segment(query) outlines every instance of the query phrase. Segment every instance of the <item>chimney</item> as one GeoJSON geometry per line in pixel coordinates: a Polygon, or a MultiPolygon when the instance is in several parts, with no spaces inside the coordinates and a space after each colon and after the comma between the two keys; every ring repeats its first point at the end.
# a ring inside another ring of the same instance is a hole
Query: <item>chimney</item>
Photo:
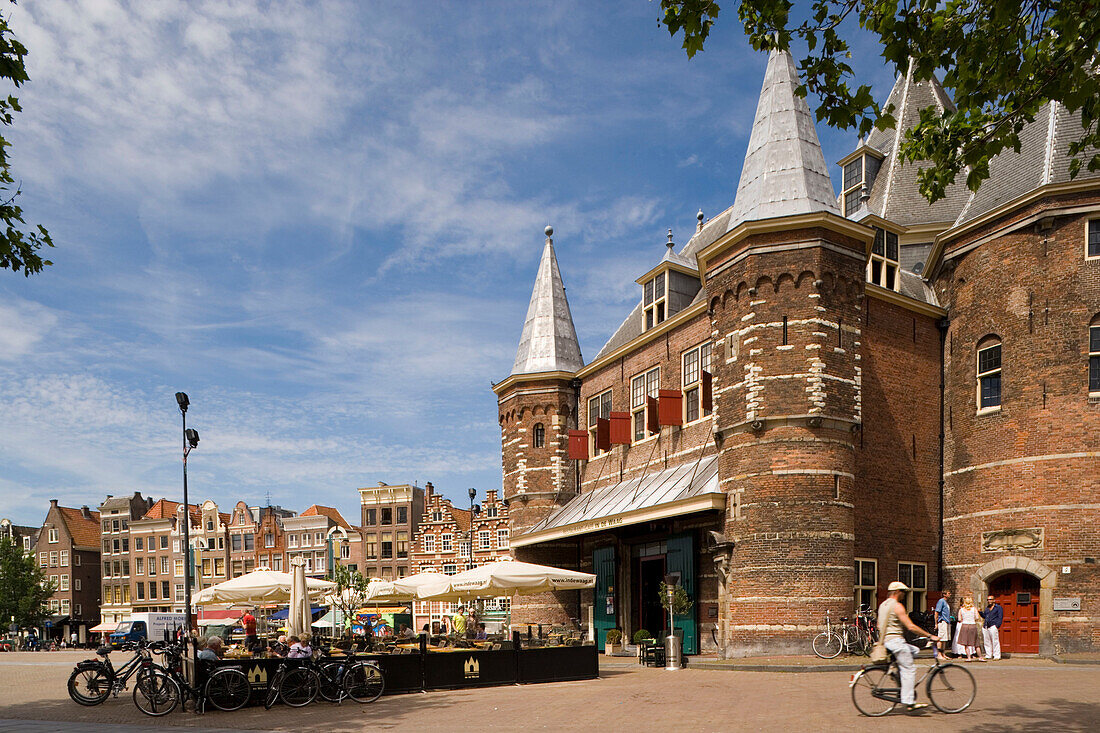
{"type": "Polygon", "coordinates": [[[86,505],[81,506],[81,512],[82,516],[86,519],[92,519],[89,507],[86,505]]]}
{"type": "Polygon", "coordinates": [[[51,507],[55,508],[58,507],[59,500],[57,499],[51,499],[50,501],[51,507]]]}

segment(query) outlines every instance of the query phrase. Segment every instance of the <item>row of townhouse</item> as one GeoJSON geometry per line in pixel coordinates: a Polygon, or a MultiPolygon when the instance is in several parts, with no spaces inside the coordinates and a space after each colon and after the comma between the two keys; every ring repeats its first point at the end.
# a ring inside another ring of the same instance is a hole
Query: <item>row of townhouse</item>
{"type": "MultiPolygon", "coordinates": [[[[210,500],[184,508],[180,502],[143,496],[140,492],[125,496],[108,496],[96,509],[63,507],[53,499],[42,527],[24,527],[0,519],[0,535],[8,536],[36,559],[57,590],[49,601],[50,616],[42,628],[45,635],[67,639],[75,632],[82,644],[93,627],[125,620],[134,612],[183,612],[185,601],[185,563],[190,563],[193,592],[261,568],[286,572],[294,558],[301,558],[308,576],[327,577],[337,562],[369,578],[396,579],[428,568],[452,574],[507,554],[509,536],[507,504],[490,491],[483,506],[460,510],[436,492],[430,482],[424,488],[413,484],[383,484],[359,489],[361,525],[350,524],[336,508],[315,504],[299,513],[277,506],[251,506],[240,500],[227,512],[210,500]],[[183,521],[186,514],[191,552],[184,552],[183,521]]],[[[432,604],[433,612],[425,605],[423,623],[451,612],[447,604],[432,604]]]]}

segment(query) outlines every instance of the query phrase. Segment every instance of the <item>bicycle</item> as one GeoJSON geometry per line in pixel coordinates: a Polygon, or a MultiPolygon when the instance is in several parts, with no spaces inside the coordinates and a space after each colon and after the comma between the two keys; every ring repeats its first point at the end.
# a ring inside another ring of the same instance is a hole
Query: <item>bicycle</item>
{"type": "Polygon", "coordinates": [[[344,697],[349,697],[359,703],[369,703],[378,699],[383,693],[385,685],[384,675],[380,666],[375,661],[359,661],[353,652],[348,652],[344,658],[324,657],[312,666],[319,679],[319,693],[326,701],[340,703],[344,697]]]}
{"type": "MultiPolygon", "coordinates": [[[[859,712],[870,717],[879,717],[890,713],[901,701],[901,689],[899,668],[892,652],[889,662],[866,665],[852,675],[849,683],[853,703],[859,712]]],[[[976,684],[970,671],[955,663],[941,661],[943,658],[933,644],[934,661],[914,684],[914,690],[927,679],[926,694],[934,706],[942,712],[952,714],[964,711],[972,704],[976,694],[976,684]]],[[[919,647],[927,645],[928,637],[919,637],[910,642],[919,647]]]]}
{"type": "Polygon", "coordinates": [[[113,666],[109,656],[113,650],[107,646],[97,648],[96,653],[102,660],[90,659],[79,662],[70,676],[67,685],[69,696],[78,704],[89,707],[101,704],[112,694],[116,697],[122,692],[126,690],[129,679],[143,668],[143,662],[148,656],[145,642],[123,644],[122,651],[135,651],[134,655],[116,670],[113,666]]]}
{"type": "Polygon", "coordinates": [[[134,702],[142,712],[155,716],[168,714],[181,701],[185,709],[188,698],[194,700],[196,712],[204,712],[207,701],[219,710],[232,711],[242,708],[251,698],[251,686],[245,673],[237,667],[226,667],[215,670],[207,679],[201,690],[190,685],[183,674],[183,656],[186,650],[186,642],[180,643],[157,643],[150,646],[150,652],[164,654],[165,665],[149,662],[148,667],[152,677],[145,685],[141,676],[134,692],[134,702]]]}
{"type": "Polygon", "coordinates": [[[826,611],[825,630],[813,639],[812,646],[814,653],[821,658],[827,659],[834,658],[844,651],[866,655],[873,644],[873,636],[867,627],[866,612],[860,611],[857,615],[856,621],[849,625],[847,617],[843,617],[839,626],[834,628],[831,622],[831,613],[826,611]]]}
{"type": "Polygon", "coordinates": [[[307,665],[290,667],[285,660],[278,666],[277,670],[270,683],[264,702],[265,709],[271,709],[277,700],[281,700],[285,704],[292,707],[301,707],[307,705],[314,700],[318,693],[320,682],[317,674],[307,665]]]}

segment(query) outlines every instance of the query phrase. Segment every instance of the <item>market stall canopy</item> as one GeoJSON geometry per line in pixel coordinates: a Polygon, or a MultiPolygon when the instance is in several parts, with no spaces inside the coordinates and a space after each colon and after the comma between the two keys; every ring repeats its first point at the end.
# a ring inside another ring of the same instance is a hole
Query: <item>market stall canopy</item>
{"type": "MultiPolygon", "coordinates": [[[[282,620],[286,620],[289,616],[289,608],[284,608],[270,615],[268,618],[273,621],[282,620]]],[[[323,606],[311,606],[311,615],[316,616],[325,610],[323,606]]]]}
{"type": "MultiPolygon", "coordinates": [[[[292,575],[288,573],[269,570],[257,570],[202,590],[193,597],[193,605],[206,605],[220,603],[234,603],[289,602],[291,597],[292,575]]],[[[335,583],[307,577],[306,582],[309,595],[316,596],[329,592],[335,587],[335,583]]]]}
{"type": "Polygon", "coordinates": [[[450,576],[443,576],[443,581],[422,585],[417,593],[420,600],[464,600],[537,593],[555,590],[586,589],[595,587],[596,575],[517,561],[504,560],[491,563],[450,576]]]}
{"type": "Polygon", "coordinates": [[[89,633],[101,633],[112,632],[118,627],[118,622],[103,622],[89,629],[89,633]]]}

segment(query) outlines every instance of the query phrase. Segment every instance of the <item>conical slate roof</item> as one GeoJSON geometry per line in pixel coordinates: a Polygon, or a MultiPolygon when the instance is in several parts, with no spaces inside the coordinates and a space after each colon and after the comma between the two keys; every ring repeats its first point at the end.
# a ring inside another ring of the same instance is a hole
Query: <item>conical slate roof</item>
{"type": "Polygon", "coordinates": [[[770,54],[747,151],[728,228],[732,229],[746,221],[825,211],[839,213],[833,188],[807,101],[794,92],[800,82],[790,52],[774,50],[770,54]]]}
{"type": "Polygon", "coordinates": [[[511,375],[555,371],[575,372],[583,366],[583,360],[551,239],[552,229],[548,233],[511,375]]]}
{"type": "Polygon", "coordinates": [[[933,107],[940,115],[955,111],[954,104],[936,77],[923,81],[914,80],[914,65],[911,60],[906,72],[898,77],[883,108],[892,107],[897,124],[895,128],[885,130],[873,129],[868,138],[867,145],[885,156],[881,167],[870,188],[866,207],[870,212],[890,221],[906,225],[954,221],[966,202],[968,195],[964,175],[960,175],[959,182],[948,187],[945,197],[930,205],[920,192],[917,180],[918,169],[929,165],[919,162],[904,163],[897,158],[897,150],[907,131],[918,123],[922,109],[933,107]]]}

